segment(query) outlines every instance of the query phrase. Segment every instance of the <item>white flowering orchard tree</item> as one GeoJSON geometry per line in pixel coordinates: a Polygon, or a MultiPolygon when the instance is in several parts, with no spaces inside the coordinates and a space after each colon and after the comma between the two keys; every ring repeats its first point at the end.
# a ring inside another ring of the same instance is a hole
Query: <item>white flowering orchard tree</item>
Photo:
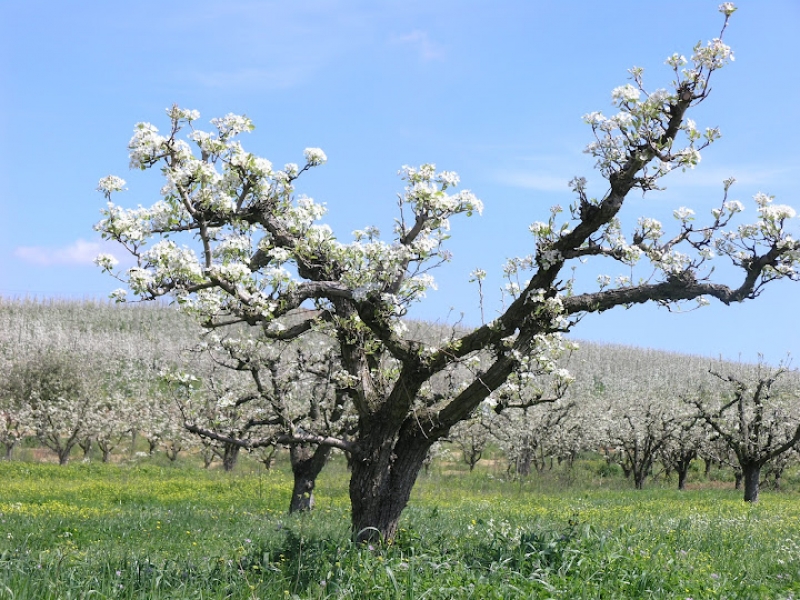
{"type": "MultiPolygon", "coordinates": [[[[613,90],[612,97],[617,113],[609,118],[597,112],[586,116],[595,138],[588,148],[608,186],[600,197],[590,197],[585,178],[572,180],[575,199],[564,218],[556,208],[546,222],[533,224],[532,254],[510,261],[520,280],[518,293],[495,320],[436,345],[425,344],[404,333],[403,315],[431,284],[431,271],[449,258],[445,248],[451,218],[480,212],[483,204],[469,191],[455,191],[459,177],[430,165],[401,170],[405,186],[391,240],[383,240],[375,227],[359,231],[346,243],[321,221],[325,208],[294,191],[300,177],[327,160],[321,149],[306,149],[304,166],[290,164],[280,169],[244,150],[238,135],[254,128],[248,118],[230,115],[213,121],[213,133],[195,129],[198,113],[174,107],[168,111],[170,126],[164,134],[148,123],[139,123],[129,144],[132,168],[160,168],[165,178],[160,200],[148,208],[124,209],[111,201],[126,183],[113,175],[99,183],[109,202],[97,227],[104,237],[118,241],[135,259],[136,267],[118,273],[111,255],[98,256],[98,264],[121,279],[139,299],[170,296],[210,328],[243,322],[259,327],[266,339],[292,339],[315,329],[328,330],[337,341],[343,368],[335,380],[359,416],[356,435],[343,439],[298,429],[290,432],[293,443],[317,443],[339,448],[352,455],[350,490],[353,529],[358,539],[391,539],[429,448],[516,373],[555,371],[556,356],[564,347],[561,337],[585,314],[648,301],[666,305],[712,297],[726,304],[753,298],[773,279],[797,278],[798,244],[784,229],[794,211],[759,194],[757,220],[734,229],[732,221],[744,206],[724,196],[705,226],[696,225],[688,208],[677,211],[678,229],[672,236],[654,219],[643,219],[628,238],[621,232],[620,215],[629,195],[652,191],[669,172],[696,166],[700,152],[720,135],[714,128],[701,132],[686,113],[708,97],[710,77],[733,58],[730,49],[718,37],[706,45],[698,44],[689,60],[675,54],[668,59],[674,80],[669,88],[646,91],[641,68],[632,70],[633,82],[613,90]],[[654,274],[644,281],[602,281],[599,290],[575,294],[567,284],[573,263],[596,258],[628,265],[649,260],[654,274]],[[715,254],[741,268],[742,278],[732,286],[708,279],[715,254]],[[464,365],[471,369],[471,378],[444,396],[429,393],[438,378],[464,365]],[[468,367],[469,359],[483,352],[491,353],[491,363],[468,367]]],[[[735,8],[728,2],[720,7],[727,23],[735,8]]]]}
{"type": "Polygon", "coordinates": [[[455,444],[459,450],[462,459],[472,472],[483,456],[490,438],[491,416],[488,410],[481,410],[468,420],[462,421],[451,429],[449,440],[455,444]]]}
{"type": "Polygon", "coordinates": [[[694,394],[685,397],[686,402],[696,410],[697,418],[735,454],[744,482],[744,501],[749,502],[758,502],[761,469],[773,460],[787,458],[800,442],[800,412],[797,405],[797,400],[800,393],[800,378],[796,371],[789,371],[785,365],[773,368],[760,364],[754,367],[740,364],[735,370],[728,365],[713,366],[708,372],[717,380],[712,387],[704,386],[694,394]]]}
{"type": "MultiPolygon", "coordinates": [[[[683,434],[684,427],[690,427],[694,420],[680,401],[679,393],[688,389],[704,375],[705,361],[695,357],[629,348],[615,351],[616,356],[604,364],[598,361],[591,362],[597,370],[593,373],[597,389],[595,401],[599,403],[600,410],[596,422],[596,434],[600,447],[604,448],[608,460],[618,463],[637,489],[642,489],[656,462],[664,457],[668,449],[677,452],[676,447],[681,446],[688,451],[685,444],[690,442],[683,434]]],[[[694,437],[695,449],[699,446],[700,440],[694,437]]],[[[688,469],[688,461],[680,464],[688,469]]]]}
{"type": "Polygon", "coordinates": [[[29,425],[41,443],[57,455],[60,465],[67,465],[72,449],[84,438],[88,425],[88,416],[94,409],[100,387],[97,376],[81,366],[88,363],[87,357],[47,348],[31,354],[16,362],[6,376],[5,386],[17,403],[28,406],[29,425]]]}
{"type": "Polygon", "coordinates": [[[294,482],[289,512],[308,510],[314,507],[314,491],[317,477],[328,460],[332,447],[324,444],[296,443],[291,433],[299,430],[341,436],[345,435],[353,428],[346,412],[349,405],[344,394],[337,392],[332,373],[340,369],[327,336],[309,336],[300,344],[266,341],[239,330],[229,337],[206,336],[206,340],[194,350],[180,372],[165,374],[178,394],[178,400],[185,428],[222,449],[224,468],[230,471],[242,447],[248,450],[275,446],[287,439],[294,482]]]}

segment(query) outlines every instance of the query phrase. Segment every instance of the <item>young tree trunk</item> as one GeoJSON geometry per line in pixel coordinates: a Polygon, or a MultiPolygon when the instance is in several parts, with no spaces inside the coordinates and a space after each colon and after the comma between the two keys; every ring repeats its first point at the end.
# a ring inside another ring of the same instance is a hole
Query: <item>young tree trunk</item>
{"type": "Polygon", "coordinates": [[[642,461],[639,456],[638,451],[630,460],[628,468],[633,479],[635,489],[639,490],[643,489],[644,483],[649,473],[651,462],[646,460],[642,461]]]}
{"type": "Polygon", "coordinates": [[[274,463],[275,459],[275,455],[277,450],[277,446],[271,446],[268,451],[264,452],[258,459],[265,468],[265,470],[270,470],[274,463]]]}
{"type": "Polygon", "coordinates": [[[522,450],[516,461],[516,473],[521,477],[528,477],[531,472],[531,468],[532,458],[530,452],[526,449],[522,450]]]}
{"type": "Polygon", "coordinates": [[[742,488],[743,474],[741,470],[740,469],[736,469],[734,474],[735,476],[735,490],[741,490],[742,488]]]}
{"type": "Polygon", "coordinates": [[[97,440],[97,445],[100,449],[102,454],[101,461],[104,463],[108,463],[110,460],[111,453],[114,448],[114,443],[107,441],[103,441],[97,440]]]}
{"type": "Polygon", "coordinates": [[[201,446],[201,450],[200,452],[203,463],[203,469],[209,469],[217,455],[215,449],[209,444],[203,443],[201,446]]]}
{"type": "Polygon", "coordinates": [[[682,451],[674,464],[675,469],[678,474],[678,490],[682,491],[685,490],[685,486],[691,464],[696,456],[696,450],[691,450],[690,452],[682,451]]]}
{"type": "Polygon", "coordinates": [[[319,446],[311,447],[301,444],[290,446],[290,459],[294,480],[294,486],[289,509],[290,513],[312,510],[315,503],[313,491],[315,487],[316,479],[329,458],[331,450],[330,446],[319,446]]]}
{"type": "Polygon", "coordinates": [[[131,459],[135,456],[137,439],[138,435],[138,431],[135,427],[130,430],[130,438],[131,438],[129,450],[129,455],[131,459]]]}
{"type": "Polygon", "coordinates": [[[79,446],[83,452],[83,459],[89,459],[93,444],[93,439],[90,437],[85,438],[85,439],[78,442],[79,446]]]}
{"type": "Polygon", "coordinates": [[[234,444],[225,443],[222,460],[223,468],[226,472],[232,471],[235,467],[237,463],[241,446],[234,444]]]}
{"type": "Polygon", "coordinates": [[[751,464],[743,465],[742,468],[744,483],[744,502],[756,503],[758,501],[759,489],[759,481],[761,468],[761,464],[751,464]]]}
{"type": "Polygon", "coordinates": [[[13,450],[17,442],[16,440],[12,441],[8,441],[4,442],[5,452],[4,456],[5,460],[11,460],[13,450]]]}
{"type": "Polygon", "coordinates": [[[780,491],[781,490],[781,486],[782,474],[784,469],[782,468],[777,468],[774,474],[774,486],[776,491],[780,491]]]}
{"type": "Polygon", "coordinates": [[[171,443],[165,448],[165,452],[170,462],[176,462],[180,451],[182,450],[182,446],[179,444],[171,443]]]}
{"type": "Polygon", "coordinates": [[[686,482],[688,475],[690,461],[686,462],[681,462],[676,466],[676,470],[678,474],[678,490],[683,491],[685,490],[686,482]]]}
{"type": "Polygon", "coordinates": [[[384,543],[393,540],[397,532],[400,517],[409,499],[411,491],[422,468],[430,447],[436,440],[408,432],[402,432],[397,436],[385,436],[380,434],[378,424],[374,430],[364,429],[373,432],[369,437],[360,440],[359,452],[353,456],[350,489],[352,528],[355,539],[360,542],[384,543]]]}
{"type": "Polygon", "coordinates": [[[468,466],[470,472],[473,472],[475,467],[481,459],[483,450],[481,449],[476,449],[476,447],[471,445],[467,446],[462,446],[462,456],[463,460],[468,466]]]}

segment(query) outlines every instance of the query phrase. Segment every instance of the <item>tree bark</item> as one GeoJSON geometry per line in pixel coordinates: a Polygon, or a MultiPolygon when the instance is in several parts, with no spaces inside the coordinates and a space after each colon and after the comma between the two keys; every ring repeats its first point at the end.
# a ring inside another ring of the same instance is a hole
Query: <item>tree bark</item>
{"type": "Polygon", "coordinates": [[[16,440],[12,442],[5,442],[4,444],[5,450],[5,454],[4,456],[5,460],[11,460],[13,450],[16,445],[16,440]]]}
{"type": "Polygon", "coordinates": [[[758,501],[759,489],[759,482],[761,467],[760,463],[742,465],[744,484],[744,502],[756,503],[758,501]]]}
{"type": "Polygon", "coordinates": [[[96,445],[100,448],[102,455],[101,461],[104,463],[110,462],[111,453],[114,447],[111,442],[105,442],[98,440],[96,445]]]}
{"type": "Polygon", "coordinates": [[[647,469],[635,469],[634,472],[634,485],[635,489],[639,490],[643,490],[644,483],[647,477],[647,469]]]}
{"type": "Polygon", "coordinates": [[[350,487],[352,530],[356,540],[362,542],[383,543],[393,540],[397,532],[401,515],[408,502],[413,487],[422,468],[429,449],[436,440],[402,430],[399,435],[387,437],[374,429],[372,434],[359,442],[359,451],[353,457],[350,487]]]}
{"type": "Polygon", "coordinates": [[[692,450],[688,452],[682,452],[679,458],[674,463],[674,467],[678,475],[678,490],[682,491],[685,490],[686,481],[688,477],[688,473],[692,462],[696,456],[696,451],[692,450]]]}
{"type": "Polygon", "coordinates": [[[77,443],[83,452],[83,459],[88,459],[90,456],[93,444],[93,441],[91,437],[84,439],[77,443]]]}
{"type": "Polygon", "coordinates": [[[690,461],[684,463],[680,463],[676,466],[676,470],[678,474],[678,490],[683,492],[686,488],[686,482],[688,475],[690,461]]]}
{"type": "Polygon", "coordinates": [[[289,509],[289,513],[309,511],[313,509],[315,502],[313,493],[316,483],[316,479],[330,456],[331,447],[321,445],[313,447],[302,444],[297,444],[290,447],[290,459],[294,480],[293,490],[289,509]]]}
{"type": "Polygon", "coordinates": [[[233,470],[237,463],[241,446],[234,444],[227,443],[224,445],[222,461],[224,471],[229,472],[233,470]]]}

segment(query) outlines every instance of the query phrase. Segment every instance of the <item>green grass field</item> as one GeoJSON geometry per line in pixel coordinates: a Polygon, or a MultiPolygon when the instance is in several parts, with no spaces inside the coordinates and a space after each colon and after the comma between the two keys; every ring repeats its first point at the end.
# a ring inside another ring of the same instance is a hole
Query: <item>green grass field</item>
{"type": "Polygon", "coordinates": [[[325,469],[318,485],[317,510],[311,515],[286,516],[292,478],[283,464],[268,471],[247,462],[232,474],[190,466],[74,464],[66,467],[24,462],[0,462],[0,599],[148,598],[168,599],[377,598],[431,599],[454,598],[775,598],[800,598],[800,497],[796,492],[763,494],[757,506],[746,505],[733,489],[695,489],[680,493],[662,486],[635,492],[619,481],[565,485],[555,478],[522,483],[502,481],[485,473],[422,475],[394,544],[379,550],[350,543],[346,474],[340,460],[325,469]]]}

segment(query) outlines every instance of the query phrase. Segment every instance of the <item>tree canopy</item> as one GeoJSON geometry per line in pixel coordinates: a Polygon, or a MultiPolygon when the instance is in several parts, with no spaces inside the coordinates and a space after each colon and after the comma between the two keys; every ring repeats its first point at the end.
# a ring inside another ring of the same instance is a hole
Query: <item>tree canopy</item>
{"type": "MultiPolygon", "coordinates": [[[[138,123],[128,146],[132,169],[160,168],[165,180],[158,200],[151,207],[122,208],[111,200],[126,184],[117,176],[103,177],[98,188],[109,200],[97,230],[123,246],[137,262],[133,268],[117,273],[115,258],[102,254],[96,262],[123,282],[140,300],[170,296],[209,329],[247,322],[267,340],[291,340],[315,331],[329,334],[336,342],[342,369],[332,377],[340,393],[348,398],[358,418],[357,434],[343,439],[294,428],[286,433],[290,443],[316,443],[338,447],[352,455],[351,497],[354,532],[361,538],[392,538],[428,449],[485,401],[503,402],[512,397],[520,379],[531,382],[530,403],[556,399],[570,377],[555,362],[569,347],[562,336],[587,314],[649,301],[670,307],[687,301],[732,303],[755,298],[770,281],[783,278],[797,279],[800,246],[785,229],[795,210],[761,193],[754,198],[759,217],[752,223],[736,225],[744,204],[727,197],[734,179],[724,181],[719,202],[704,225],[697,222],[695,212],[683,206],[675,210],[675,229],[644,216],[628,236],[622,230],[620,215],[630,195],[654,193],[669,173],[696,167],[701,152],[721,136],[716,128],[701,129],[686,113],[709,98],[711,78],[734,57],[722,38],[735,7],[727,2],[719,6],[725,20],[718,38],[695,46],[689,59],[676,53],[666,59],[673,81],[666,87],[647,89],[642,68],[630,69],[631,82],[615,88],[610,96],[617,112],[610,117],[596,111],[584,116],[594,138],[586,148],[608,186],[598,197],[592,196],[585,178],[576,176],[571,183],[575,199],[566,211],[555,205],[546,219],[531,224],[531,253],[509,260],[504,272],[518,284],[510,287],[513,299],[491,322],[464,331],[455,329],[434,345],[408,334],[404,319],[410,304],[421,300],[433,281],[432,272],[447,261],[451,219],[481,213],[483,203],[467,190],[456,191],[460,177],[429,164],[399,170],[405,185],[396,202],[398,209],[391,239],[384,239],[376,227],[365,227],[346,242],[324,223],[325,206],[297,192],[301,177],[327,162],[323,150],[306,148],[302,166],[290,163],[281,168],[245,150],[239,136],[255,128],[247,117],[232,114],[212,120],[213,131],[197,130],[198,112],[172,106],[165,134],[149,123],[138,123]],[[600,276],[597,290],[577,293],[569,270],[574,263],[597,259],[624,265],[648,264],[650,275],[637,280],[600,276]],[[723,259],[740,269],[740,280],[732,286],[712,280],[714,263],[723,259]],[[445,384],[455,370],[470,373],[456,389],[445,384]]],[[[121,301],[129,292],[121,288],[112,294],[121,301]]]]}

